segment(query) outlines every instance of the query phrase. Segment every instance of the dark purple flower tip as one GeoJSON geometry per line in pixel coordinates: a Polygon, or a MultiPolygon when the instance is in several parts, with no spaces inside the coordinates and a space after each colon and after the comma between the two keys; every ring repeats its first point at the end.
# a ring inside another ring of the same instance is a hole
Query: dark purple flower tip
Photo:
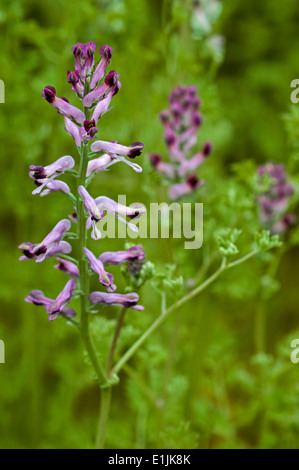
{"type": "Polygon", "coordinates": [[[47,252],[47,247],[44,245],[43,245],[35,251],[34,255],[37,256],[38,256],[47,252]]]}
{"type": "Polygon", "coordinates": [[[202,103],[200,98],[196,97],[195,97],[193,101],[193,109],[195,110],[199,109],[202,103]]]}
{"type": "Polygon", "coordinates": [[[160,163],[162,159],[161,159],[160,155],[156,154],[150,154],[149,157],[148,156],[150,162],[155,169],[156,167],[159,163],[160,163]]]}
{"type": "Polygon", "coordinates": [[[295,222],[296,224],[297,218],[294,214],[286,214],[283,218],[283,222],[286,227],[290,227],[289,226],[294,224],[295,222]]]}
{"type": "Polygon", "coordinates": [[[87,121],[86,119],[83,124],[86,131],[88,131],[92,128],[95,127],[95,120],[87,121]]]}
{"type": "Polygon", "coordinates": [[[173,103],[175,101],[179,101],[184,94],[185,92],[183,88],[184,87],[179,86],[175,88],[174,88],[170,95],[169,99],[170,103],[173,103]]]}
{"type": "Polygon", "coordinates": [[[121,88],[121,82],[119,81],[117,81],[114,87],[112,92],[112,96],[114,96],[118,93],[121,88]]]}
{"type": "Polygon", "coordinates": [[[176,141],[176,137],[174,133],[172,132],[166,132],[164,138],[167,145],[168,146],[172,146],[176,141]]]}
{"type": "Polygon", "coordinates": [[[213,147],[212,143],[208,141],[209,142],[205,142],[205,144],[204,144],[202,152],[204,156],[208,156],[212,153],[213,147]]]}
{"type": "Polygon", "coordinates": [[[65,97],[61,97],[60,99],[67,103],[69,103],[68,99],[65,97]]]}
{"type": "Polygon", "coordinates": [[[187,91],[188,93],[191,97],[195,97],[197,93],[197,87],[195,86],[189,86],[188,88],[187,86],[187,91]]]}
{"type": "Polygon", "coordinates": [[[182,106],[184,110],[186,110],[192,106],[193,102],[190,97],[185,97],[182,101],[182,106]]]}
{"type": "Polygon", "coordinates": [[[76,85],[79,81],[80,75],[79,71],[75,70],[76,71],[68,71],[67,74],[67,81],[73,85],[76,85]]]}
{"type": "Polygon", "coordinates": [[[173,103],[171,106],[171,111],[173,115],[175,118],[179,117],[182,113],[182,108],[180,104],[178,103],[173,103]]]}
{"type": "Polygon", "coordinates": [[[162,112],[161,110],[160,116],[159,114],[160,119],[163,124],[168,124],[170,120],[170,114],[168,110],[163,110],[162,112]]]}
{"type": "Polygon", "coordinates": [[[196,126],[200,126],[202,123],[202,118],[199,112],[195,111],[192,116],[192,124],[196,126]]]}
{"type": "Polygon", "coordinates": [[[100,47],[99,52],[102,58],[106,57],[106,60],[110,60],[112,56],[113,52],[113,48],[107,45],[104,45],[100,47]]]}
{"type": "Polygon", "coordinates": [[[293,195],[294,194],[294,190],[293,186],[292,186],[288,184],[283,184],[279,186],[278,185],[277,192],[277,197],[280,198],[289,197],[293,195]]]}
{"type": "Polygon", "coordinates": [[[130,146],[131,150],[129,151],[128,156],[130,158],[134,158],[137,156],[141,155],[141,153],[144,147],[143,143],[142,143],[138,141],[133,143],[130,146]]]}
{"type": "Polygon", "coordinates": [[[92,58],[96,50],[97,46],[94,42],[89,42],[85,44],[84,48],[83,53],[86,58],[92,58]]]}
{"type": "Polygon", "coordinates": [[[116,73],[117,72],[113,70],[109,72],[105,78],[105,83],[106,85],[111,87],[116,84],[117,80],[117,78],[120,76],[116,73]]]}
{"type": "Polygon", "coordinates": [[[43,90],[42,94],[43,98],[49,102],[49,103],[53,103],[54,99],[55,101],[56,94],[56,90],[54,87],[50,86],[46,86],[43,90]]]}
{"type": "Polygon", "coordinates": [[[37,166],[31,165],[29,167],[30,171],[29,176],[34,179],[42,179],[47,178],[47,174],[45,168],[41,166],[37,166]]]}
{"type": "Polygon", "coordinates": [[[82,53],[83,50],[85,46],[85,44],[81,43],[77,43],[76,45],[72,47],[72,51],[74,55],[78,55],[78,54],[82,53]]]}
{"type": "Polygon", "coordinates": [[[196,187],[198,184],[199,180],[196,174],[192,174],[188,176],[186,181],[188,185],[192,188],[196,188],[196,187]]]}

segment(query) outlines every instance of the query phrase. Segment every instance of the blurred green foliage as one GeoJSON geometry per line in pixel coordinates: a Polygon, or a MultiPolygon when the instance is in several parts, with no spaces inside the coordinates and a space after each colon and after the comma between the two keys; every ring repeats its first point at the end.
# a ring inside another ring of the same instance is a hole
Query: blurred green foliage
{"type": "MultiPolygon", "coordinates": [[[[0,62],[1,78],[5,84],[5,103],[0,105],[1,161],[1,312],[0,335],[6,345],[6,364],[0,364],[0,447],[8,448],[88,448],[93,446],[99,405],[99,393],[75,328],[59,320],[49,323],[46,314],[23,300],[31,289],[41,289],[50,297],[55,297],[65,282],[64,274],[52,269],[52,259],[40,264],[18,262],[18,244],[23,241],[38,242],[60,218],[72,213],[72,205],[57,193],[43,199],[32,195],[32,180],[27,176],[29,164],[48,164],[63,155],[75,155],[76,150],[72,140],[64,131],[63,121],[41,97],[43,86],[55,85],[58,95],[73,99],[66,77],[67,70],[74,68],[71,47],[78,42],[95,41],[98,45],[109,44],[114,50],[112,67],[120,74],[122,89],[113,102],[113,109],[101,121],[99,137],[104,140],[118,140],[125,145],[140,139],[145,145],[144,155],[137,160],[145,169],[140,177],[123,164],[93,180],[90,191],[112,197],[126,193],[128,202],[166,201],[166,188],[157,184],[146,160],[147,152],[165,152],[158,114],[167,104],[167,98],[174,85],[198,85],[205,121],[197,148],[210,139],[216,149],[200,171],[207,184],[196,195],[196,200],[204,203],[204,243],[202,249],[189,253],[178,240],[143,240],[148,259],[155,266],[156,278],[142,289],[143,312],[128,311],[118,346],[118,354],[125,350],[161,312],[161,286],[168,287],[165,300],[169,306],[181,289],[187,290],[219,266],[221,254],[243,256],[253,247],[255,232],[260,230],[256,205],[254,176],[256,165],[270,160],[286,164],[294,185],[298,188],[299,107],[290,102],[290,82],[299,76],[297,45],[299,10],[297,0],[240,2],[236,0],[202,2],[203,12],[197,16],[192,0],[43,0],[3,0],[0,7],[1,49],[0,62]]],[[[213,286],[179,310],[145,344],[120,375],[121,383],[113,389],[113,403],[107,437],[108,448],[298,448],[299,366],[290,362],[290,341],[299,336],[297,273],[299,230],[295,229],[286,238],[284,246],[264,253],[224,274],[213,286]]],[[[115,308],[93,318],[94,338],[100,354],[104,357],[118,316],[115,308]]],[[[104,240],[104,250],[123,249],[123,240],[104,240]]],[[[292,202],[292,211],[298,208],[298,191],[292,202]]],[[[102,246],[92,242],[94,250],[103,250],[102,246]]],[[[259,241],[268,243],[262,234],[259,241]]]]}

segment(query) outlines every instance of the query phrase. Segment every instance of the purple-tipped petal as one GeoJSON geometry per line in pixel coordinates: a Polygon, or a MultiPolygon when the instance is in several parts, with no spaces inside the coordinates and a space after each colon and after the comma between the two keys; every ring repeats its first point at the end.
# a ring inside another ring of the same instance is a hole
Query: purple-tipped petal
{"type": "Polygon", "coordinates": [[[162,175],[167,177],[171,179],[175,178],[175,167],[169,163],[163,162],[162,158],[157,154],[150,154],[149,157],[150,162],[155,169],[162,175]]]}
{"type": "Polygon", "coordinates": [[[77,265],[72,262],[68,260],[63,259],[59,257],[56,258],[56,260],[60,263],[56,265],[53,267],[59,270],[60,270],[66,274],[71,277],[79,277],[79,271],[77,265]]]}
{"type": "Polygon", "coordinates": [[[51,252],[61,241],[64,234],[66,232],[70,229],[71,223],[68,219],[64,219],[59,222],[56,225],[48,235],[44,239],[42,242],[34,246],[33,248],[29,249],[29,252],[37,257],[37,262],[40,262],[44,260],[49,252],[51,252]]]}
{"type": "Polygon", "coordinates": [[[103,210],[101,213],[99,210],[96,201],[92,198],[88,192],[84,187],[84,186],[80,185],[78,189],[79,196],[80,195],[83,199],[85,208],[90,214],[93,220],[98,221],[102,219],[104,214],[103,215],[103,210]]]}
{"type": "Polygon", "coordinates": [[[85,44],[81,43],[77,43],[72,49],[74,55],[75,63],[75,67],[78,72],[83,83],[85,82],[86,76],[90,74],[92,70],[94,63],[94,55],[97,45],[93,42],[89,42],[85,44]]]}
{"type": "Polygon", "coordinates": [[[106,77],[104,83],[87,94],[83,99],[83,105],[88,108],[94,105],[100,101],[101,100],[105,99],[109,94],[114,92],[115,85],[117,84],[119,76],[115,71],[111,71],[106,77]]]}
{"type": "Polygon", "coordinates": [[[89,300],[94,304],[113,305],[127,308],[131,308],[137,310],[144,310],[143,306],[137,304],[139,297],[137,293],[123,294],[108,293],[96,291],[89,294],[89,300]]]}
{"type": "Polygon", "coordinates": [[[50,316],[51,314],[52,319],[56,318],[57,315],[65,306],[71,299],[73,294],[72,293],[76,288],[76,280],[72,279],[68,281],[63,289],[56,298],[51,306],[47,308],[47,311],[50,316]]]}
{"type": "Polygon", "coordinates": [[[43,98],[47,101],[56,109],[58,113],[69,118],[73,118],[78,124],[83,124],[85,118],[85,114],[80,110],[74,106],[70,104],[66,98],[60,98],[56,96],[56,91],[54,87],[48,86],[43,89],[43,98]]]}
{"type": "Polygon", "coordinates": [[[50,321],[54,320],[58,314],[63,314],[72,319],[77,313],[72,309],[62,305],[59,309],[57,304],[55,307],[55,312],[49,313],[53,307],[56,301],[55,301],[44,296],[43,292],[38,290],[33,290],[25,299],[26,302],[31,303],[38,306],[42,306],[46,308],[49,317],[48,317],[50,321]]]}
{"type": "Polygon", "coordinates": [[[96,68],[93,74],[90,85],[91,90],[93,90],[99,81],[104,77],[106,70],[106,69],[110,62],[113,52],[113,48],[107,45],[102,45],[99,50],[101,57],[101,59],[96,68]]]}
{"type": "Polygon", "coordinates": [[[119,144],[114,142],[109,142],[97,140],[91,146],[91,150],[94,152],[104,151],[110,154],[115,155],[126,156],[130,158],[134,158],[140,155],[143,149],[144,145],[140,142],[135,142],[128,147],[119,144]]]}
{"type": "Polygon", "coordinates": [[[97,258],[104,264],[119,265],[123,263],[129,263],[133,261],[144,261],[144,255],[145,257],[144,250],[142,245],[137,245],[128,249],[128,250],[112,252],[104,252],[97,258]]]}
{"type": "Polygon", "coordinates": [[[197,178],[197,176],[193,174],[189,176],[185,182],[176,184],[170,187],[169,192],[169,197],[173,200],[175,200],[192,193],[204,184],[204,181],[197,178]]]}
{"type": "Polygon", "coordinates": [[[29,176],[35,180],[35,183],[39,186],[31,194],[39,194],[48,183],[68,169],[72,169],[75,163],[74,159],[70,156],[63,156],[53,163],[45,167],[32,165],[28,168],[30,169],[29,176]]]}
{"type": "Polygon", "coordinates": [[[99,280],[101,284],[107,287],[107,289],[111,292],[115,292],[116,288],[115,284],[113,283],[114,279],[112,274],[106,272],[103,263],[98,259],[95,256],[91,251],[86,248],[83,248],[85,256],[87,257],[91,270],[98,274],[99,276],[99,280]]]}

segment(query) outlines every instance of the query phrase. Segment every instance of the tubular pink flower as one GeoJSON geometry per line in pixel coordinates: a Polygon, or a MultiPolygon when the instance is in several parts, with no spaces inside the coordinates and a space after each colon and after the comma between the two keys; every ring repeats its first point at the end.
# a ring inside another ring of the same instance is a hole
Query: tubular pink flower
{"type": "Polygon", "coordinates": [[[94,304],[113,305],[127,308],[131,308],[137,310],[144,310],[143,306],[137,304],[139,297],[137,293],[123,294],[108,293],[96,291],[89,294],[89,300],[94,304]]]}
{"type": "Polygon", "coordinates": [[[71,226],[71,222],[67,219],[63,219],[57,223],[50,233],[45,237],[41,243],[37,244],[32,244],[29,242],[25,244],[20,244],[19,248],[29,253],[27,257],[36,258],[36,262],[40,262],[47,258],[54,248],[60,243],[65,232],[69,230],[71,226]]]}
{"type": "Polygon", "coordinates": [[[72,49],[74,55],[76,72],[77,70],[83,83],[85,82],[86,76],[90,74],[92,70],[94,63],[94,55],[97,45],[93,42],[89,42],[85,44],[81,43],[77,43],[72,49]]]}
{"type": "Polygon", "coordinates": [[[46,189],[43,190],[40,194],[41,198],[42,197],[51,193],[56,192],[63,192],[67,194],[70,193],[70,189],[68,185],[65,182],[56,180],[55,181],[51,181],[46,184],[46,189]]]}
{"type": "Polygon", "coordinates": [[[144,147],[144,145],[140,142],[136,142],[132,143],[129,147],[122,145],[117,142],[109,142],[98,140],[91,144],[91,150],[94,152],[106,151],[109,154],[115,155],[126,156],[130,158],[134,158],[140,155],[144,147]]]}
{"type": "Polygon", "coordinates": [[[86,177],[90,176],[94,171],[97,172],[105,171],[108,164],[112,162],[112,161],[116,159],[107,154],[103,154],[103,155],[95,159],[89,160],[87,168],[86,177]]]}
{"type": "Polygon", "coordinates": [[[81,143],[81,137],[79,127],[68,118],[66,117],[64,117],[65,127],[66,132],[74,138],[75,143],[77,147],[80,147],[81,143]]]}
{"type": "Polygon", "coordinates": [[[87,258],[88,259],[91,270],[98,274],[99,276],[99,280],[101,284],[107,287],[107,291],[109,292],[113,292],[116,290],[116,286],[113,282],[114,280],[113,275],[105,271],[105,269],[103,263],[97,258],[95,256],[92,252],[85,247],[86,248],[83,248],[84,253],[87,258]]]}
{"type": "Polygon", "coordinates": [[[135,225],[128,222],[123,218],[127,217],[131,219],[138,219],[142,215],[146,213],[146,210],[144,206],[137,204],[130,207],[120,204],[109,198],[105,196],[100,196],[95,199],[98,209],[106,211],[123,222],[128,225],[131,230],[138,232],[138,227],[135,225]]]}
{"type": "Polygon", "coordinates": [[[76,314],[76,313],[73,309],[63,306],[61,307],[59,311],[52,314],[49,313],[50,308],[53,306],[54,302],[55,301],[44,296],[43,292],[39,290],[34,290],[30,292],[30,293],[25,299],[26,302],[39,306],[42,306],[46,308],[47,312],[49,315],[49,319],[50,321],[55,319],[56,318],[58,314],[62,314],[70,318],[73,318],[76,314]]]}
{"type": "Polygon", "coordinates": [[[67,72],[67,80],[71,85],[72,83],[72,91],[76,93],[80,98],[82,98],[84,93],[84,87],[80,81],[80,75],[79,71],[76,70],[72,72],[70,71],[67,72]]]}
{"type": "Polygon", "coordinates": [[[84,187],[84,186],[80,185],[78,189],[78,191],[79,195],[83,198],[84,202],[85,209],[89,212],[92,218],[97,221],[101,220],[103,217],[103,211],[99,211],[99,209],[96,200],[92,198],[88,192],[84,187]]]}
{"type": "Polygon", "coordinates": [[[161,174],[171,179],[175,178],[175,170],[174,166],[168,163],[163,162],[163,161],[160,155],[156,154],[150,154],[149,157],[150,162],[155,169],[161,174]]]}
{"type": "Polygon", "coordinates": [[[46,86],[43,90],[42,94],[44,99],[50,103],[58,112],[60,114],[69,118],[73,118],[78,124],[83,124],[85,118],[85,114],[80,110],[74,106],[70,104],[66,98],[59,98],[56,96],[56,92],[55,88],[51,86],[46,86]]]}
{"type": "Polygon", "coordinates": [[[115,86],[112,92],[109,93],[107,97],[99,101],[96,106],[94,110],[91,118],[97,122],[101,116],[110,110],[109,106],[113,97],[119,91],[121,87],[121,83],[118,81],[115,86]]]}
{"type": "Polygon", "coordinates": [[[92,232],[91,237],[95,240],[99,240],[101,237],[101,233],[98,229],[96,223],[102,219],[104,215],[104,210],[100,211],[95,200],[90,195],[86,189],[82,186],[79,186],[78,191],[80,195],[83,199],[85,208],[90,216],[87,220],[86,225],[86,229],[89,230],[92,226],[92,232]]]}
{"type": "Polygon", "coordinates": [[[59,257],[56,258],[56,260],[60,263],[56,265],[55,264],[54,268],[60,270],[66,274],[71,277],[79,277],[79,271],[77,265],[72,262],[68,260],[63,259],[59,257]]]}
{"type": "Polygon", "coordinates": [[[115,71],[110,71],[105,78],[105,79],[104,83],[97,88],[93,90],[89,93],[83,98],[83,105],[88,108],[94,105],[107,97],[109,93],[113,92],[115,87],[117,84],[119,76],[115,71]]]}
{"type": "Polygon", "coordinates": [[[204,180],[199,180],[196,175],[193,174],[189,176],[185,182],[176,184],[170,187],[169,190],[169,197],[173,200],[175,200],[192,193],[204,184],[204,180]]]}
{"type": "Polygon", "coordinates": [[[290,197],[294,194],[294,187],[287,183],[287,174],[283,165],[271,163],[266,163],[268,164],[259,167],[257,172],[259,177],[267,174],[273,180],[269,187],[266,191],[258,195],[257,199],[260,211],[260,222],[274,234],[284,234],[296,220],[295,216],[292,214],[284,214],[288,206],[290,197]]]}
{"type": "Polygon", "coordinates": [[[104,77],[106,70],[106,69],[110,62],[113,52],[113,48],[107,45],[102,45],[99,50],[101,57],[101,59],[96,68],[94,72],[91,80],[90,87],[93,90],[99,81],[104,77]]]}
{"type": "Polygon", "coordinates": [[[168,149],[169,154],[172,159],[173,160],[177,162],[181,161],[184,157],[184,155],[182,151],[179,146],[179,143],[178,138],[174,132],[170,129],[167,129],[164,135],[164,139],[168,149]]]}
{"type": "Polygon", "coordinates": [[[145,254],[142,245],[137,245],[128,249],[128,250],[112,252],[103,252],[98,258],[102,263],[106,264],[119,265],[123,263],[129,263],[136,260],[140,261],[144,261],[145,254]]]}
{"type": "Polygon", "coordinates": [[[63,289],[59,294],[52,304],[53,305],[47,307],[47,311],[49,315],[49,320],[53,320],[56,319],[57,315],[62,311],[66,304],[67,303],[69,303],[71,299],[73,294],[72,293],[76,288],[76,280],[72,279],[68,281],[63,289]]]}
{"type": "MultiPolygon", "coordinates": [[[[72,247],[71,246],[68,242],[62,241],[61,240],[54,248],[50,250],[46,253],[45,259],[55,256],[59,253],[64,254],[68,254],[72,251],[72,247]]],[[[22,261],[30,259],[36,259],[37,261],[38,255],[34,254],[31,253],[32,249],[37,246],[37,244],[33,244],[29,242],[25,242],[25,243],[20,244],[18,248],[23,251],[23,255],[18,260],[22,261]]]]}
{"type": "Polygon", "coordinates": [[[95,126],[95,120],[87,121],[85,119],[83,127],[82,126],[79,130],[80,137],[82,141],[87,142],[95,138],[95,134],[99,131],[98,130],[95,126]]]}
{"type": "Polygon", "coordinates": [[[181,163],[178,171],[179,175],[180,176],[184,176],[188,173],[197,169],[206,159],[211,153],[212,151],[212,145],[210,142],[206,142],[203,147],[203,149],[201,153],[195,154],[192,158],[188,159],[184,159],[181,163]]]}
{"type": "Polygon", "coordinates": [[[72,169],[75,163],[74,159],[70,156],[63,156],[53,163],[45,167],[40,166],[30,165],[29,170],[30,168],[29,176],[33,179],[38,186],[31,194],[39,194],[42,190],[48,183],[68,169],[72,169]]]}

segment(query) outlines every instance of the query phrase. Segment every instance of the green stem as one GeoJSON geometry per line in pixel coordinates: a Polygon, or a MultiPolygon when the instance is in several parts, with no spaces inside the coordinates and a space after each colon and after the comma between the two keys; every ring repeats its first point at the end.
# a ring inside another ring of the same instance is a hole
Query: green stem
{"type": "MultiPolygon", "coordinates": [[[[78,192],[77,201],[77,226],[78,234],[79,256],[80,289],[83,291],[80,297],[81,317],[81,325],[80,329],[81,337],[84,343],[92,364],[96,372],[100,385],[108,384],[104,368],[100,361],[99,362],[89,329],[88,303],[89,287],[88,263],[84,255],[83,249],[86,245],[86,222],[83,201],[78,192]]],[[[78,187],[84,184],[88,161],[88,143],[82,143],[80,157],[80,170],[78,180],[78,187]]],[[[86,115],[86,120],[90,117],[86,115]]]]}
{"type": "Polygon", "coordinates": [[[112,342],[109,353],[106,369],[107,376],[109,377],[112,369],[114,355],[118,338],[122,327],[125,314],[127,310],[125,306],[121,312],[116,325],[112,342]]]}
{"type": "Polygon", "coordinates": [[[123,367],[127,362],[135,353],[139,348],[147,339],[165,320],[171,313],[189,301],[196,296],[205,289],[217,279],[224,271],[240,264],[246,261],[257,254],[259,252],[255,250],[254,251],[235,261],[228,264],[226,262],[226,258],[223,258],[221,265],[218,270],[214,272],[211,276],[198,286],[170,307],[155,320],[152,324],[143,334],[128,350],[121,358],[115,366],[111,373],[117,374],[123,367]]]}
{"type": "Polygon", "coordinates": [[[104,389],[101,390],[100,418],[97,435],[95,448],[98,449],[104,449],[105,438],[106,430],[107,423],[109,415],[111,400],[111,387],[104,389]]]}

